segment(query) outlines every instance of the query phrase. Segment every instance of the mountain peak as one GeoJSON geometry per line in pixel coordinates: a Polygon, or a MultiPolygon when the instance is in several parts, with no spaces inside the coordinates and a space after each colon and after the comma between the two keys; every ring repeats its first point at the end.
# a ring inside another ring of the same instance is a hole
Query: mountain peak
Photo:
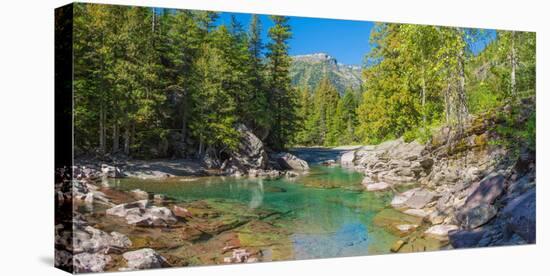
{"type": "Polygon", "coordinates": [[[315,62],[323,62],[330,61],[334,63],[337,63],[336,59],[328,54],[323,52],[318,52],[320,53],[314,53],[310,54],[300,55],[293,56],[293,59],[298,61],[315,62]]]}

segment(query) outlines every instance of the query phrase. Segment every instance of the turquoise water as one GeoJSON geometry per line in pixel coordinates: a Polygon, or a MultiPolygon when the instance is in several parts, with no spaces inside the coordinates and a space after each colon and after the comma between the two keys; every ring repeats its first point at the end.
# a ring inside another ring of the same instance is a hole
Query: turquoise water
{"type": "Polygon", "coordinates": [[[114,187],[124,190],[140,189],[157,194],[163,194],[177,200],[185,201],[201,199],[219,199],[235,201],[246,204],[250,208],[266,208],[292,214],[287,218],[293,221],[289,224],[295,259],[349,256],[386,253],[396,238],[384,230],[372,224],[372,218],[379,211],[386,207],[391,198],[389,194],[381,193],[376,194],[362,191],[361,186],[362,175],[339,167],[313,166],[309,174],[292,179],[282,178],[274,180],[226,177],[200,177],[195,179],[183,178],[173,178],[162,180],[123,179],[113,182],[114,187]],[[317,187],[339,187],[337,188],[315,188],[317,187]]]}

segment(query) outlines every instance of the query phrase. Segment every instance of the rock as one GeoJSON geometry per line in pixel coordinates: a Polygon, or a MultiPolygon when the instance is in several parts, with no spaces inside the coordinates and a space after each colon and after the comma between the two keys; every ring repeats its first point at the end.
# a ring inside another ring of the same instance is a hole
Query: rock
{"type": "Polygon", "coordinates": [[[424,207],[434,199],[435,195],[434,193],[424,189],[416,188],[407,191],[400,194],[395,195],[391,203],[392,207],[399,209],[405,208],[420,209],[424,207]]]}
{"type": "Polygon", "coordinates": [[[529,243],[536,243],[536,189],[531,189],[531,190],[512,200],[505,206],[502,212],[506,225],[507,230],[514,232],[529,243]]]}
{"type": "Polygon", "coordinates": [[[476,247],[485,234],[485,231],[481,229],[474,229],[476,230],[468,231],[464,230],[452,232],[449,234],[449,238],[451,245],[455,248],[465,248],[476,247]]]}
{"type": "Polygon", "coordinates": [[[348,151],[343,154],[340,159],[340,164],[345,167],[353,166],[355,161],[356,153],[355,151],[348,151]]]}
{"type": "Polygon", "coordinates": [[[188,209],[175,205],[172,208],[173,214],[178,217],[185,218],[191,218],[192,216],[191,212],[188,209]]]}
{"type": "Polygon", "coordinates": [[[362,182],[362,184],[366,189],[368,191],[382,191],[391,188],[391,185],[387,183],[383,182],[372,182],[372,179],[369,177],[365,177],[362,182]]]}
{"type": "MultiPolygon", "coordinates": [[[[232,256],[230,257],[225,257],[224,260],[225,263],[242,263],[249,262],[250,253],[249,253],[244,249],[234,249],[232,252],[232,256]]],[[[257,261],[257,260],[258,259],[254,260],[257,261]]]]}
{"type": "Polygon", "coordinates": [[[408,209],[404,211],[403,212],[403,213],[414,216],[422,218],[426,218],[429,214],[429,213],[421,209],[408,209]]]}
{"type": "Polygon", "coordinates": [[[470,189],[470,192],[466,200],[465,204],[465,208],[472,208],[479,205],[483,203],[488,204],[492,204],[503,192],[505,188],[505,178],[503,174],[497,173],[492,173],[479,182],[477,185],[473,185],[470,189]]]}
{"type": "Polygon", "coordinates": [[[423,159],[419,162],[421,166],[425,171],[429,171],[431,170],[434,163],[434,160],[431,158],[428,157],[423,159]]]}
{"type": "Polygon", "coordinates": [[[323,161],[322,160],[321,165],[326,166],[335,166],[337,164],[335,160],[331,159],[327,160],[323,161]]]}
{"type": "Polygon", "coordinates": [[[492,205],[487,204],[483,203],[479,205],[472,208],[469,208],[458,213],[456,217],[461,224],[461,226],[467,229],[474,229],[486,223],[494,217],[497,213],[496,208],[492,205]]]}
{"type": "Polygon", "coordinates": [[[138,189],[133,189],[135,190],[131,190],[130,193],[132,195],[137,199],[140,200],[148,199],[149,198],[149,194],[145,191],[138,189]]]}
{"type": "Polygon", "coordinates": [[[128,267],[124,270],[136,270],[141,269],[160,268],[169,266],[165,258],[152,249],[150,248],[145,248],[139,250],[127,252],[122,255],[127,262],[128,267]]]}
{"type": "Polygon", "coordinates": [[[167,226],[176,223],[177,219],[168,208],[153,206],[149,204],[148,200],[141,200],[131,203],[121,204],[106,210],[106,214],[125,218],[128,224],[132,224],[142,226],[167,226]]]}
{"type": "Polygon", "coordinates": [[[399,224],[401,225],[396,225],[395,227],[401,234],[402,235],[406,235],[412,232],[418,228],[418,225],[412,224],[399,224]]]}
{"type": "Polygon", "coordinates": [[[399,251],[406,243],[406,241],[399,239],[401,240],[398,240],[394,243],[390,249],[390,251],[395,253],[399,251]]]}
{"type": "Polygon", "coordinates": [[[162,194],[156,194],[153,196],[153,200],[156,202],[161,203],[166,200],[166,196],[162,194]]]}
{"type": "Polygon", "coordinates": [[[435,225],[433,226],[432,226],[424,232],[425,235],[436,239],[444,241],[448,240],[448,238],[449,232],[454,231],[458,229],[458,226],[454,225],[435,225]]]}
{"type": "Polygon", "coordinates": [[[288,153],[280,153],[276,155],[276,159],[279,164],[283,169],[298,170],[300,171],[309,170],[309,166],[307,162],[299,158],[292,154],[288,153]]]}
{"type": "Polygon", "coordinates": [[[124,176],[121,171],[120,168],[106,164],[102,164],[101,167],[101,176],[107,177],[110,178],[119,178],[124,177],[124,176]]]}
{"type": "Polygon", "coordinates": [[[74,255],[73,260],[73,264],[74,272],[78,273],[95,272],[103,272],[107,264],[111,261],[111,256],[99,253],[89,253],[85,252],[78,254],[74,255]]]}
{"type": "Polygon", "coordinates": [[[243,124],[239,124],[236,129],[239,133],[240,139],[237,149],[230,153],[230,157],[224,169],[232,173],[239,171],[244,174],[248,172],[251,169],[266,169],[268,162],[268,156],[264,148],[262,141],[249,129],[243,124]]]}
{"type": "Polygon", "coordinates": [[[112,232],[109,234],[101,230],[88,226],[84,226],[76,225],[73,234],[73,251],[75,254],[85,252],[94,253],[98,252],[106,254],[114,252],[119,252],[131,247],[132,243],[126,236],[117,232],[112,232]]]}

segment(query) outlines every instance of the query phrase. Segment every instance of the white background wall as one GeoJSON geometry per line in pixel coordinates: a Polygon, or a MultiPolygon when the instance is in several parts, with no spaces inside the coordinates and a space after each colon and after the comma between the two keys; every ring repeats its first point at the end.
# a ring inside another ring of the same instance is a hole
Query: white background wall
{"type": "MultiPolygon", "coordinates": [[[[233,11],[334,18],[479,27],[537,31],[537,158],[538,162],[537,245],[498,248],[331,259],[242,265],[182,268],[126,273],[121,275],[302,275],[398,275],[548,275],[550,262],[549,215],[548,207],[550,171],[549,128],[550,108],[549,91],[542,86],[550,77],[542,71],[549,68],[549,30],[550,20],[549,5],[542,1],[521,0],[509,1],[455,0],[451,1],[393,0],[362,1],[342,0],[130,0],[106,0],[93,2],[233,11]]],[[[6,0],[1,2],[0,25],[0,236],[0,275],[65,275],[53,267],[53,133],[54,119],[53,115],[54,37],[53,9],[69,2],[56,0],[24,1],[6,0]]]]}

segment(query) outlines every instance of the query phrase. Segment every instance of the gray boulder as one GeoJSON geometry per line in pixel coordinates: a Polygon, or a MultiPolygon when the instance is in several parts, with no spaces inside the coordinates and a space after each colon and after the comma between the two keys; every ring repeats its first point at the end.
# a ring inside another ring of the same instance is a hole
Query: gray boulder
{"type": "Polygon", "coordinates": [[[531,189],[531,190],[512,200],[505,207],[502,212],[506,224],[506,228],[510,231],[517,234],[527,242],[532,243],[536,243],[536,189],[531,189]]]}
{"type": "Polygon", "coordinates": [[[462,230],[458,231],[449,233],[449,238],[451,245],[455,248],[466,248],[477,247],[479,243],[485,234],[487,232],[481,229],[470,230],[472,231],[462,230]]]}
{"type": "Polygon", "coordinates": [[[399,209],[420,209],[424,207],[434,199],[435,195],[434,193],[428,190],[419,188],[415,188],[396,195],[394,197],[391,202],[392,207],[399,209]]]}
{"type": "Polygon", "coordinates": [[[85,252],[78,254],[74,255],[73,260],[73,265],[75,273],[98,272],[103,272],[108,263],[111,261],[111,256],[100,253],[89,253],[85,252]]]}
{"type": "Polygon", "coordinates": [[[306,161],[299,158],[292,154],[288,153],[284,152],[286,153],[280,153],[276,155],[276,159],[279,165],[284,169],[291,170],[295,170],[302,171],[309,170],[309,166],[307,162],[306,161]]]}
{"type": "Polygon", "coordinates": [[[156,268],[160,268],[169,266],[165,258],[152,249],[150,248],[145,248],[139,250],[127,252],[122,255],[127,262],[128,267],[122,270],[134,270],[156,268]]]}
{"type": "Polygon", "coordinates": [[[119,178],[124,177],[124,175],[120,169],[119,167],[114,166],[106,164],[102,164],[101,167],[101,176],[111,178],[119,178]]]}
{"type": "Polygon", "coordinates": [[[505,186],[505,175],[498,173],[492,173],[476,184],[473,185],[470,189],[469,194],[465,202],[465,208],[472,208],[479,205],[483,203],[487,204],[491,204],[504,192],[505,186]]]}
{"type": "Polygon", "coordinates": [[[341,165],[345,167],[353,166],[356,156],[356,152],[354,151],[350,151],[346,152],[341,156],[340,161],[341,165]]]}
{"type": "Polygon", "coordinates": [[[224,164],[223,169],[232,173],[236,172],[247,173],[251,169],[266,169],[268,162],[268,156],[264,148],[262,141],[250,130],[245,125],[241,124],[236,128],[241,138],[237,149],[231,152],[228,162],[224,164]]]}
{"type": "Polygon", "coordinates": [[[467,229],[473,229],[477,228],[482,225],[483,225],[493,218],[497,214],[497,210],[494,206],[485,203],[481,203],[480,205],[470,208],[468,208],[458,213],[456,218],[461,224],[461,226],[467,229]]]}

